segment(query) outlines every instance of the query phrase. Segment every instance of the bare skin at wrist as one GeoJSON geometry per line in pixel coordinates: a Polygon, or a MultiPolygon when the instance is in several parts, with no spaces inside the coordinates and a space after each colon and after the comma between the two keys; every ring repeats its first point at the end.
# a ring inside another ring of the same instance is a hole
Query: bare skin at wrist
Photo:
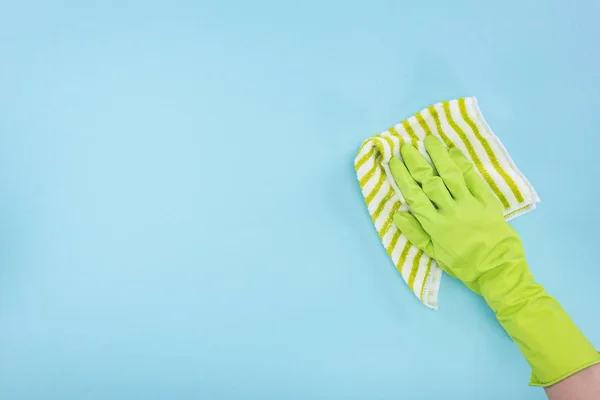
{"type": "Polygon", "coordinates": [[[550,400],[595,400],[600,399],[600,364],[595,364],[551,386],[545,388],[546,394],[550,400]]]}

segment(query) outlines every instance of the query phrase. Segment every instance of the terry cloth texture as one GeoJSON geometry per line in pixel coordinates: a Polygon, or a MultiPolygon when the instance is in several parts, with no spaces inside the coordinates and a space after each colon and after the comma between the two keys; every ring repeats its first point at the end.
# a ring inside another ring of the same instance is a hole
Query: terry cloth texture
{"type": "Polygon", "coordinates": [[[435,104],[381,133],[365,141],[362,145],[355,159],[355,169],[367,207],[383,245],[394,264],[409,287],[422,303],[431,308],[437,309],[437,300],[442,271],[435,261],[413,246],[393,223],[392,217],[395,212],[409,209],[390,172],[388,163],[392,156],[399,158],[401,144],[409,143],[416,147],[428,160],[423,141],[426,135],[435,135],[448,147],[457,147],[473,162],[477,170],[504,206],[504,216],[508,220],[534,209],[539,199],[533,187],[518,169],[504,147],[483,118],[475,97],[467,97],[435,104]]]}

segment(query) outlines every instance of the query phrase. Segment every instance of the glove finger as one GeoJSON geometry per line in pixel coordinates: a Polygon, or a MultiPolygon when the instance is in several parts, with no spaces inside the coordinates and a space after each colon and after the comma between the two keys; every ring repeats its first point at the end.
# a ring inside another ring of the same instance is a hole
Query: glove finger
{"type": "Polygon", "coordinates": [[[435,172],[433,168],[429,163],[417,149],[410,145],[405,145],[400,149],[406,166],[414,180],[422,184],[423,190],[430,200],[434,202],[439,208],[443,208],[447,206],[452,202],[452,198],[448,190],[439,176],[435,172]]]}
{"type": "Polygon", "coordinates": [[[434,135],[427,135],[424,141],[426,149],[432,160],[439,175],[450,192],[455,199],[459,199],[465,196],[469,193],[463,174],[461,170],[452,159],[447,150],[443,145],[434,135]]]}
{"type": "Polygon", "coordinates": [[[457,148],[451,148],[449,151],[449,155],[462,172],[463,174],[466,185],[472,195],[482,201],[489,201],[496,198],[487,184],[476,171],[472,162],[466,158],[462,152],[457,148]]]}
{"type": "Polygon", "coordinates": [[[431,257],[433,257],[433,251],[431,239],[429,235],[422,226],[415,216],[408,212],[396,212],[393,217],[394,222],[400,231],[407,237],[408,241],[431,257]]]}
{"type": "Polygon", "coordinates": [[[393,157],[389,163],[390,171],[404,198],[414,213],[418,215],[430,215],[436,212],[436,209],[427,196],[414,180],[403,163],[398,159],[393,157]]]}
{"type": "Polygon", "coordinates": [[[447,188],[444,183],[441,177],[437,176],[432,176],[423,182],[422,187],[423,192],[442,210],[450,205],[450,203],[454,201],[450,195],[447,188]]]}

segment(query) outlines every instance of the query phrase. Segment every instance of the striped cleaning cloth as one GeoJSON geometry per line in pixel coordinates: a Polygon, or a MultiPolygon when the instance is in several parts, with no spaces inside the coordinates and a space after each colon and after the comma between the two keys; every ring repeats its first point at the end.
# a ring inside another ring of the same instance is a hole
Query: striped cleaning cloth
{"type": "Polygon", "coordinates": [[[396,211],[409,209],[391,175],[388,163],[392,156],[401,158],[399,150],[402,144],[411,143],[429,160],[423,141],[426,135],[435,135],[448,147],[457,147],[473,162],[477,170],[504,206],[504,216],[508,220],[534,209],[539,199],[533,187],[517,168],[501,142],[494,134],[482,116],[474,96],[435,104],[381,133],[365,141],[362,145],[355,159],[355,167],[360,186],[373,222],[385,249],[413,293],[428,307],[437,309],[437,299],[442,271],[435,261],[410,244],[391,219],[396,211]]]}

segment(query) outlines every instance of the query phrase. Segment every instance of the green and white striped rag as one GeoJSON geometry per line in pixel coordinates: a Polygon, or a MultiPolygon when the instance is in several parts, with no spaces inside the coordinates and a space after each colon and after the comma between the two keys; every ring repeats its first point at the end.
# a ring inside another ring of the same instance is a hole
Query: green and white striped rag
{"type": "Polygon", "coordinates": [[[390,173],[388,163],[392,156],[400,158],[399,147],[405,143],[411,143],[428,159],[423,142],[426,135],[435,135],[448,147],[458,147],[475,165],[477,170],[503,204],[505,219],[510,219],[534,209],[539,199],[533,187],[517,168],[501,142],[494,134],[482,116],[474,96],[432,105],[404,121],[365,141],[362,145],[355,159],[355,167],[360,186],[373,222],[385,249],[405,281],[416,296],[428,307],[437,309],[437,299],[442,271],[436,262],[408,242],[391,220],[396,211],[408,208],[390,173]]]}

